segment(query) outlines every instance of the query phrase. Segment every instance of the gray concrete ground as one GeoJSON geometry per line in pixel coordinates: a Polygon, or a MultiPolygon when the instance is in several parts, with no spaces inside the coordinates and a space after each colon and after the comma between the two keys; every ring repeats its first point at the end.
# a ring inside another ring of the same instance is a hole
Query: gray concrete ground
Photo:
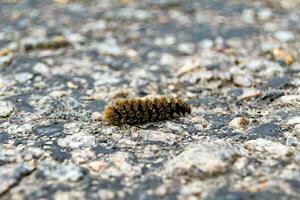
{"type": "Polygon", "coordinates": [[[241,1],[233,0],[85,0],[1,0],[0,7],[0,199],[104,199],[129,199],[146,200],[157,199],[208,200],[273,199],[300,199],[300,62],[299,58],[300,40],[300,2],[296,0],[241,1]],[[171,120],[132,126],[114,127],[103,122],[102,112],[107,104],[118,97],[139,97],[156,95],[176,95],[184,98],[193,108],[191,115],[171,120]]]}

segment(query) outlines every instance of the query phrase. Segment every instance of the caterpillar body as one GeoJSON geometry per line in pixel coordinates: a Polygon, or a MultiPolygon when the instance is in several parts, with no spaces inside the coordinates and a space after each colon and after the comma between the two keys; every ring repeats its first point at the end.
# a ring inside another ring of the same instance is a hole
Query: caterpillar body
{"type": "Polygon", "coordinates": [[[183,115],[191,113],[191,106],[189,105],[180,98],[174,97],[168,98],[164,96],[160,97],[150,98],[141,99],[143,98],[131,99],[118,99],[107,106],[106,107],[103,113],[104,119],[107,123],[118,126],[125,124],[133,125],[137,124],[141,124],[149,122],[161,121],[170,119],[183,115]]]}

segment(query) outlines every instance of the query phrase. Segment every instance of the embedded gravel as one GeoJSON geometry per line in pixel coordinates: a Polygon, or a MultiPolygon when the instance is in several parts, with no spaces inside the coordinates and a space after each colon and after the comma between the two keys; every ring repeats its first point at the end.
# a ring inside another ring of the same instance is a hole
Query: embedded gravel
{"type": "Polygon", "coordinates": [[[203,199],[207,200],[226,199],[234,200],[247,199],[300,199],[300,62],[299,58],[300,40],[300,4],[298,0],[247,1],[227,0],[214,1],[206,0],[66,0],[1,0],[0,8],[0,199],[100,199],[104,200],[115,199],[171,199],[188,200],[203,199]],[[167,121],[153,122],[135,126],[126,125],[118,127],[104,123],[102,113],[105,106],[116,98],[154,96],[159,95],[175,95],[181,97],[192,106],[192,114],[167,121]]]}

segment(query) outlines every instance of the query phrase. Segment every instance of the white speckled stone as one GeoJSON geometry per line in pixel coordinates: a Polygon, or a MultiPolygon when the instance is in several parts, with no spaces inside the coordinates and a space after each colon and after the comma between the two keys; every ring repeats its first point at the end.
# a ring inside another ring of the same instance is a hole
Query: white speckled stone
{"type": "Polygon", "coordinates": [[[13,113],[14,109],[14,107],[12,103],[7,101],[1,101],[0,99],[0,119],[2,116],[2,118],[4,117],[8,117],[13,113]]]}

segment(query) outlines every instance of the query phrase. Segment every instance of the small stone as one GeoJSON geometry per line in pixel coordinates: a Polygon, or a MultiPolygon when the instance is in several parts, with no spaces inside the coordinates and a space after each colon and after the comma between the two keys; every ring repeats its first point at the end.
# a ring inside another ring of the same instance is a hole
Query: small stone
{"type": "Polygon", "coordinates": [[[10,55],[5,55],[7,56],[0,56],[0,70],[1,68],[1,67],[7,65],[11,64],[11,63],[13,59],[14,58],[10,55]]]}
{"type": "Polygon", "coordinates": [[[116,56],[120,55],[124,53],[122,48],[118,45],[116,40],[114,39],[110,39],[103,42],[104,43],[96,44],[94,45],[96,49],[97,49],[100,54],[107,55],[116,56]]]}
{"type": "Polygon", "coordinates": [[[59,123],[52,123],[54,124],[44,125],[39,125],[34,128],[34,133],[39,136],[45,136],[43,135],[50,136],[56,134],[54,133],[59,133],[63,131],[63,124],[59,123]]]}
{"type": "Polygon", "coordinates": [[[176,58],[170,54],[165,53],[161,55],[160,64],[163,65],[168,65],[172,66],[175,65],[176,61],[176,58]]]}
{"type": "Polygon", "coordinates": [[[293,32],[287,31],[277,31],[276,33],[275,31],[274,37],[278,40],[282,42],[290,42],[294,40],[295,40],[295,36],[293,32]]]}
{"type": "MultiPolygon", "coordinates": [[[[180,191],[180,194],[184,196],[197,195],[201,195],[201,194],[203,191],[203,182],[201,181],[195,181],[193,182],[192,182],[188,184],[183,186],[180,191]]],[[[198,199],[197,197],[196,199],[198,199]]]]}
{"type": "Polygon", "coordinates": [[[4,49],[0,49],[0,57],[8,55],[9,53],[13,51],[13,49],[11,48],[2,48],[4,49]]]}
{"type": "Polygon", "coordinates": [[[67,87],[71,89],[75,89],[74,90],[78,89],[79,86],[76,84],[70,81],[67,82],[67,87]]]}
{"type": "Polygon", "coordinates": [[[240,129],[246,129],[249,124],[249,121],[244,117],[239,117],[235,118],[229,122],[229,126],[233,128],[240,129]]]}
{"type": "Polygon", "coordinates": [[[264,61],[259,59],[254,59],[256,60],[252,60],[246,64],[246,67],[254,71],[259,70],[264,67],[265,67],[265,65],[264,61]]]}
{"type": "Polygon", "coordinates": [[[173,159],[168,162],[165,167],[168,175],[172,177],[184,176],[193,177],[198,177],[203,178],[218,175],[227,171],[231,164],[236,158],[239,153],[236,148],[228,144],[223,141],[218,140],[216,141],[189,145],[185,150],[173,159]]]}
{"type": "Polygon", "coordinates": [[[296,7],[300,6],[300,2],[297,0],[280,0],[280,4],[283,8],[287,9],[298,8],[296,7]]]}
{"type": "Polygon", "coordinates": [[[295,154],[294,159],[297,164],[298,162],[299,167],[300,165],[300,151],[299,151],[295,152],[295,154]]]}
{"type": "Polygon", "coordinates": [[[182,43],[180,44],[179,44],[177,49],[179,50],[177,51],[181,51],[180,52],[188,55],[193,53],[195,51],[195,47],[194,44],[190,43],[182,43]]]}
{"type": "MultiPolygon", "coordinates": [[[[167,195],[168,191],[168,188],[164,185],[160,185],[159,187],[155,189],[154,193],[156,196],[163,197],[166,195],[167,195]]],[[[299,160],[300,162],[300,157],[299,160]]]]}
{"type": "Polygon", "coordinates": [[[249,87],[253,84],[253,80],[254,81],[252,76],[250,75],[238,75],[233,77],[233,82],[238,86],[245,87],[249,87]]]}
{"type": "Polygon", "coordinates": [[[68,147],[74,149],[85,148],[92,147],[96,145],[96,141],[95,136],[82,132],[80,132],[78,133],[66,136],[65,138],[59,138],[57,144],[63,147],[68,147]]]}
{"type": "Polygon", "coordinates": [[[294,117],[290,119],[287,121],[287,125],[289,125],[293,126],[299,124],[300,124],[300,116],[295,116],[297,117],[294,117]]]}
{"type": "Polygon", "coordinates": [[[116,13],[117,17],[122,19],[125,20],[142,20],[142,21],[151,19],[153,16],[153,14],[149,11],[148,10],[136,9],[128,7],[126,8],[122,8],[116,13]]]}
{"type": "Polygon", "coordinates": [[[267,41],[261,41],[260,47],[261,49],[264,53],[268,53],[272,51],[274,51],[272,50],[278,47],[278,44],[273,42],[267,41]]]}
{"type": "Polygon", "coordinates": [[[25,151],[24,160],[30,161],[28,160],[36,159],[40,158],[42,155],[44,151],[42,149],[35,147],[30,147],[25,151]]]}
{"type": "Polygon", "coordinates": [[[32,79],[33,78],[33,74],[32,74],[28,72],[22,72],[24,73],[19,73],[14,75],[15,80],[19,82],[20,83],[24,83],[32,79]]]}
{"type": "MultiPolygon", "coordinates": [[[[143,138],[144,141],[158,142],[170,144],[174,144],[176,141],[177,137],[175,134],[171,133],[158,131],[150,130],[146,130],[138,133],[140,138],[143,138]]],[[[173,124],[168,124],[168,127],[174,130],[178,129],[178,127],[181,131],[181,127],[179,127],[173,124]]]]}
{"type": "Polygon", "coordinates": [[[242,11],[242,15],[241,16],[242,20],[248,23],[250,23],[250,24],[255,22],[255,11],[252,9],[246,9],[242,11]]]}
{"type": "Polygon", "coordinates": [[[110,166],[106,171],[105,169],[105,174],[109,176],[120,176],[131,177],[140,176],[141,174],[141,168],[139,165],[135,165],[131,164],[128,160],[129,158],[129,154],[125,152],[116,152],[109,157],[107,161],[110,165],[108,166],[110,166]]]}
{"type": "Polygon", "coordinates": [[[249,134],[250,134],[252,138],[267,137],[273,138],[277,138],[282,136],[282,132],[280,128],[277,124],[270,122],[268,123],[264,123],[258,126],[251,129],[249,134]]]}
{"type": "Polygon", "coordinates": [[[72,161],[76,164],[81,164],[86,163],[91,160],[95,158],[96,155],[95,155],[94,151],[93,151],[89,149],[76,149],[78,150],[74,150],[71,152],[72,156],[72,161]]]}
{"type": "Polygon", "coordinates": [[[260,90],[259,90],[252,88],[248,88],[244,89],[242,94],[243,95],[239,96],[239,99],[243,100],[248,99],[250,98],[259,96],[261,94],[260,90]]]}
{"type": "Polygon", "coordinates": [[[101,200],[109,200],[116,199],[116,196],[115,192],[107,189],[100,189],[98,192],[99,196],[101,200]]]}
{"type": "Polygon", "coordinates": [[[99,112],[93,112],[91,116],[91,119],[94,121],[101,121],[102,117],[102,114],[99,112]]]}
{"type": "Polygon", "coordinates": [[[278,48],[275,48],[273,51],[273,55],[275,59],[279,61],[283,61],[285,64],[289,65],[293,64],[295,60],[294,55],[294,53],[290,50],[278,48]]]}
{"type": "Polygon", "coordinates": [[[60,98],[68,94],[67,93],[66,91],[53,91],[48,95],[54,98],[60,98]]]}
{"type": "Polygon", "coordinates": [[[50,70],[48,66],[46,64],[42,63],[38,63],[33,67],[33,71],[42,75],[46,77],[47,76],[49,76],[50,72],[50,70]]]}
{"type": "Polygon", "coordinates": [[[58,162],[49,160],[44,160],[39,164],[38,169],[43,175],[50,179],[52,179],[60,181],[77,181],[82,178],[84,174],[83,173],[80,167],[78,167],[72,164],[62,164],[58,162]]]}
{"type": "Polygon", "coordinates": [[[288,79],[290,78],[284,77],[276,77],[269,79],[267,83],[266,82],[266,87],[268,88],[281,89],[288,85],[290,80],[288,79]]]}
{"type": "Polygon", "coordinates": [[[199,45],[202,49],[209,49],[213,47],[214,43],[212,40],[208,39],[205,39],[201,41],[199,45]]]}
{"type": "Polygon", "coordinates": [[[263,153],[267,153],[272,155],[273,158],[281,158],[286,157],[292,154],[292,149],[282,144],[268,140],[260,138],[259,138],[255,140],[250,140],[246,142],[245,143],[244,145],[247,149],[263,153]]]}
{"type": "Polygon", "coordinates": [[[281,104],[285,105],[296,106],[294,105],[299,105],[300,103],[300,95],[286,95],[281,97],[280,96],[279,102],[280,100],[281,104]]]}
{"type": "Polygon", "coordinates": [[[93,161],[91,162],[90,162],[88,166],[89,166],[89,168],[96,172],[102,172],[106,170],[110,167],[109,163],[102,161],[93,161]]]}
{"type": "Polygon", "coordinates": [[[271,10],[267,8],[260,10],[257,14],[259,20],[261,21],[265,21],[269,20],[272,16],[273,15],[271,10]]]}
{"type": "Polygon", "coordinates": [[[85,42],[86,40],[86,38],[85,37],[81,35],[76,33],[71,33],[73,34],[69,34],[67,38],[68,41],[73,44],[75,43],[76,44],[81,44],[85,42]]]}
{"type": "Polygon", "coordinates": [[[4,118],[8,117],[13,113],[15,109],[12,103],[8,101],[1,101],[0,99],[0,118],[4,118]]]}
{"type": "Polygon", "coordinates": [[[300,124],[296,124],[298,125],[295,125],[294,129],[294,133],[297,138],[300,139],[300,124]]]}

